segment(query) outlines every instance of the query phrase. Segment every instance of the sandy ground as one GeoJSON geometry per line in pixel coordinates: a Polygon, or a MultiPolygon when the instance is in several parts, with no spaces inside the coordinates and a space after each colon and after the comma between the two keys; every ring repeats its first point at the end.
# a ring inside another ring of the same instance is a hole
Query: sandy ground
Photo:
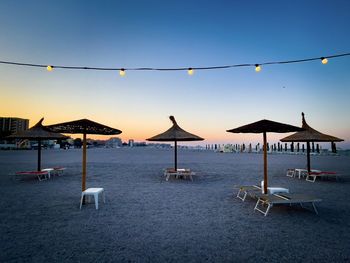
{"type": "Polygon", "coordinates": [[[40,182],[35,179],[15,180],[13,175],[16,171],[36,169],[36,151],[0,151],[1,217],[0,239],[1,247],[0,262],[339,262],[350,261],[350,156],[312,156],[312,167],[316,169],[336,171],[343,176],[341,181],[324,180],[311,183],[299,179],[286,177],[286,168],[304,168],[306,161],[306,156],[273,154],[268,156],[270,186],[288,187],[292,193],[305,193],[324,199],[318,205],[319,215],[298,206],[274,206],[267,217],[253,210],[256,201],[250,199],[243,202],[236,198],[235,185],[256,184],[262,179],[263,165],[262,154],[228,154],[205,151],[179,150],[179,167],[190,168],[197,173],[193,182],[185,180],[164,180],[162,169],[172,166],[173,154],[172,150],[159,150],[147,148],[122,148],[118,149],[88,149],[87,187],[104,187],[106,192],[106,204],[101,203],[98,211],[93,204],[87,204],[79,211],[81,188],[81,150],[43,150],[43,167],[66,166],[65,175],[40,182]]]}

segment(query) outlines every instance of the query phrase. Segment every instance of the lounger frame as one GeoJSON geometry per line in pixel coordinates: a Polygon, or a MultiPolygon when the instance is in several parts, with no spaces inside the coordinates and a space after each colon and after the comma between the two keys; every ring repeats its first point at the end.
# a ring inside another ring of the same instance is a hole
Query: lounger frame
{"type": "Polygon", "coordinates": [[[16,178],[23,177],[25,175],[30,175],[35,176],[37,177],[39,181],[47,180],[49,178],[48,175],[49,173],[46,171],[26,171],[22,172],[19,172],[15,173],[16,177],[16,178]]]}
{"type": "Polygon", "coordinates": [[[335,177],[335,180],[338,181],[338,174],[337,174],[334,172],[319,172],[321,173],[314,172],[310,172],[312,173],[308,173],[306,177],[306,181],[311,182],[315,183],[313,182],[315,182],[318,176],[320,178],[325,177],[335,177]]]}
{"type": "Polygon", "coordinates": [[[265,215],[266,217],[270,210],[274,205],[281,204],[286,204],[290,205],[295,204],[299,204],[304,208],[303,204],[307,203],[311,204],[315,213],[318,214],[317,207],[316,209],[315,203],[321,201],[321,199],[315,198],[308,196],[297,194],[275,194],[271,195],[261,195],[258,200],[255,206],[254,211],[256,210],[261,213],[265,215]],[[263,208],[266,207],[265,209],[263,208]]]}

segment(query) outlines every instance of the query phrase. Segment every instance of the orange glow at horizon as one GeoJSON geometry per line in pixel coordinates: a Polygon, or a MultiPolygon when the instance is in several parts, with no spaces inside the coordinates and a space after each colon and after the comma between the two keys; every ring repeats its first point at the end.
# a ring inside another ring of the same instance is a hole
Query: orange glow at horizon
{"type": "MultiPolygon", "coordinates": [[[[45,118],[43,124],[47,125],[86,118],[99,123],[121,130],[121,134],[112,136],[98,135],[88,135],[88,138],[100,140],[105,140],[111,137],[120,137],[125,143],[130,139],[140,142],[165,131],[172,126],[167,114],[161,114],[153,113],[140,116],[139,112],[130,112],[124,106],[109,115],[109,108],[103,107],[91,106],[91,103],[73,99],[73,100],[63,104],[54,97],[49,97],[44,94],[30,94],[30,91],[22,92],[20,97],[16,96],[19,92],[17,87],[13,86],[4,91],[2,95],[2,102],[0,106],[1,117],[14,117],[30,119],[29,127],[33,127],[43,116],[45,118]]],[[[223,144],[230,143],[254,143],[258,142],[262,143],[262,134],[237,134],[225,132],[227,130],[246,123],[235,123],[238,125],[227,124],[228,120],[225,119],[219,123],[212,115],[209,120],[208,115],[203,118],[199,116],[195,118],[188,117],[183,114],[175,115],[176,119],[179,123],[180,127],[189,132],[197,135],[205,139],[204,141],[193,142],[190,144],[198,144],[202,145],[214,143],[219,143],[223,144]],[[211,125],[210,120],[215,120],[216,125],[211,125]]],[[[313,126],[313,121],[310,117],[310,124],[316,129],[324,133],[336,136],[345,140],[346,144],[350,139],[346,127],[338,130],[313,126]]],[[[290,134],[268,133],[267,137],[268,141],[276,141],[290,134]]],[[[73,138],[81,138],[82,134],[67,134],[73,138]]],[[[298,123],[291,123],[297,126],[298,123]]]]}

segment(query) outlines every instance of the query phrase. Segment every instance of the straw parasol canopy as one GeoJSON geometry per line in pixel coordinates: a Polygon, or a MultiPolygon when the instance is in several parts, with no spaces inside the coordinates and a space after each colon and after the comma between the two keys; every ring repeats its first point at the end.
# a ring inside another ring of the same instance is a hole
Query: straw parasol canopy
{"type": "Polygon", "coordinates": [[[246,125],[233,129],[227,130],[227,132],[238,133],[263,133],[263,149],[264,155],[263,153],[264,159],[264,192],[266,195],[267,191],[268,184],[267,175],[267,139],[266,132],[284,133],[303,130],[304,129],[298,127],[287,124],[285,124],[264,119],[250,124],[246,125]]]}
{"type": "Polygon", "coordinates": [[[177,168],[177,142],[180,141],[199,141],[204,140],[204,139],[196,135],[190,133],[182,129],[177,123],[174,117],[175,116],[171,116],[169,117],[173,124],[173,126],[166,131],[162,133],[147,139],[149,141],[174,141],[174,147],[175,163],[174,167],[176,171],[177,168]]]}
{"type": "Polygon", "coordinates": [[[280,140],[283,142],[306,142],[307,146],[307,168],[309,172],[311,171],[310,162],[310,142],[338,142],[343,141],[345,140],[330,135],[324,134],[310,127],[307,123],[305,119],[305,115],[302,111],[302,127],[304,130],[293,134],[282,139],[280,140]]]}
{"type": "Polygon", "coordinates": [[[52,131],[57,132],[76,134],[83,134],[83,147],[82,176],[82,191],[86,190],[86,134],[112,135],[116,135],[122,133],[122,131],[104,125],[87,119],[81,119],[79,120],[73,121],[56,124],[50,125],[46,127],[52,131]]]}
{"type": "Polygon", "coordinates": [[[41,171],[41,141],[43,140],[56,139],[65,139],[68,137],[63,135],[49,130],[44,126],[42,124],[44,118],[41,118],[39,122],[29,129],[20,132],[6,137],[6,138],[13,139],[25,139],[34,140],[38,141],[38,156],[37,171],[41,171]]]}

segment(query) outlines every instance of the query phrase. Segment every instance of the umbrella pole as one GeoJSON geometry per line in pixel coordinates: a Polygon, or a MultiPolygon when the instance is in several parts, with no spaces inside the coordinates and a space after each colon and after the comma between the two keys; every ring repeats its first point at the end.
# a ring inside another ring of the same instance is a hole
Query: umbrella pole
{"type": "Polygon", "coordinates": [[[267,179],[267,143],[266,132],[263,132],[263,139],[264,147],[263,151],[264,157],[264,194],[267,194],[267,182],[268,184],[267,179]]]}
{"type": "Polygon", "coordinates": [[[41,139],[38,139],[38,160],[37,167],[37,171],[41,171],[41,139]]]}
{"type": "Polygon", "coordinates": [[[307,145],[307,169],[309,173],[311,172],[310,157],[310,143],[308,140],[307,145]]]}
{"type": "Polygon", "coordinates": [[[82,169],[82,192],[85,191],[86,187],[86,135],[84,132],[83,137],[83,152],[82,169]]]}
{"type": "Polygon", "coordinates": [[[174,167],[176,172],[177,168],[177,142],[175,139],[174,144],[174,152],[175,158],[174,163],[175,161],[175,167],[174,167]]]}

